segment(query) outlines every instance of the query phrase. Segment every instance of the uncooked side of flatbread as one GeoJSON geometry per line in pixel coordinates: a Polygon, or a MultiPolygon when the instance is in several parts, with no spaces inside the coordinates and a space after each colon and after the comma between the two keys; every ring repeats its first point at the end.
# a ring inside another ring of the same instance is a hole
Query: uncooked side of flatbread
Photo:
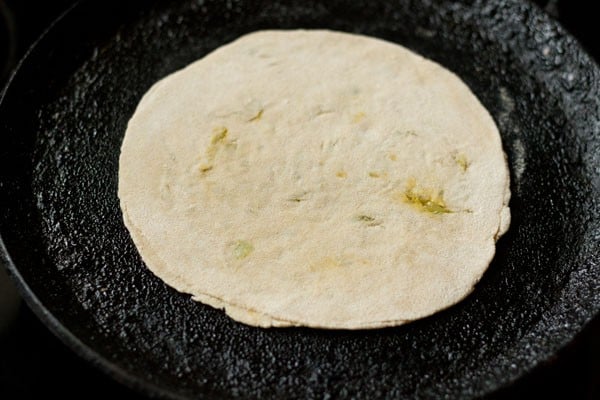
{"type": "Polygon", "coordinates": [[[147,267],[167,284],[203,303],[224,309],[233,319],[256,326],[305,326],[325,328],[359,329],[398,325],[433,314],[465,298],[483,274],[495,252],[495,242],[509,226],[509,176],[498,130],[487,111],[459,78],[441,66],[395,44],[363,36],[321,30],[299,31],[263,31],[246,35],[156,83],[143,97],[128,125],[122,148],[119,170],[119,197],[126,225],[147,267]]]}

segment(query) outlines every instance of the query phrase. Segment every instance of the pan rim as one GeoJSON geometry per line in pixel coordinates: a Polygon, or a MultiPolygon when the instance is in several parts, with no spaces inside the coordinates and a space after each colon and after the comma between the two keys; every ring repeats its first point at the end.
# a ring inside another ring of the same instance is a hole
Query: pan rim
{"type": "MultiPolygon", "coordinates": [[[[79,338],[66,326],[43,304],[24,279],[13,261],[0,232],[0,264],[4,265],[27,305],[52,333],[79,356],[110,377],[130,388],[149,396],[173,399],[187,399],[187,397],[176,392],[162,387],[122,368],[116,363],[111,361],[79,338]]],[[[587,303],[590,307],[586,307],[585,317],[575,324],[571,323],[569,327],[554,331],[552,345],[546,344],[536,357],[526,361],[522,359],[517,361],[520,368],[496,370],[494,374],[487,374],[487,378],[493,378],[493,383],[486,382],[472,392],[476,396],[488,395],[511,385],[562,350],[578,336],[593,319],[600,316],[600,306],[590,299],[587,303]]],[[[0,107],[2,107],[6,96],[14,80],[37,47],[60,22],[80,8],[86,1],[78,0],[54,20],[31,45],[12,72],[0,95],[0,107]]],[[[573,41],[582,59],[598,70],[599,65],[583,46],[578,39],[573,36],[559,23],[551,18],[535,4],[529,2],[521,5],[531,10],[535,9],[536,14],[543,16],[539,24],[556,28],[561,35],[573,41]]],[[[496,355],[493,359],[514,354],[518,345],[525,343],[527,333],[515,341],[512,349],[496,355]]],[[[554,316],[566,315],[567,311],[552,313],[558,307],[555,303],[540,316],[542,320],[549,312],[554,316]]],[[[202,392],[199,398],[210,398],[211,396],[202,392]]]]}

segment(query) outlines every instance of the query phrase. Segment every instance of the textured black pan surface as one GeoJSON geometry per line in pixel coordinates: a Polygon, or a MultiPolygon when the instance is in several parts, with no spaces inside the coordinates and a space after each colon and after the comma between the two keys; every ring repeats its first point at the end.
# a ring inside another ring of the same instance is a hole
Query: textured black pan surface
{"type": "Polygon", "coordinates": [[[55,333],[87,359],[121,381],[152,394],[176,398],[221,397],[373,398],[377,397],[468,398],[488,393],[520,376],[569,341],[600,308],[600,71],[574,40],[538,10],[519,1],[198,1],[85,1],[74,8],[47,33],[27,57],[6,92],[0,108],[0,231],[4,244],[1,257],[16,278],[30,305],[55,333]],[[437,61],[458,74],[480,98],[499,125],[511,170],[513,226],[498,244],[497,256],[472,295],[461,303],[434,316],[399,328],[358,332],[299,329],[256,329],[233,322],[219,311],[195,302],[166,286],[146,270],[122,222],[117,195],[118,155],[126,124],[141,96],[155,81],[242,34],[262,28],[326,28],[361,33],[395,41],[437,61]]]}

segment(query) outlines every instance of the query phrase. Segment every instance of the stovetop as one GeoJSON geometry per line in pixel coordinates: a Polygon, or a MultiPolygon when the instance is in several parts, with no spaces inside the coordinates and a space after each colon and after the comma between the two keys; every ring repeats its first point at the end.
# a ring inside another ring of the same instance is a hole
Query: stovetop
{"type": "MultiPolygon", "coordinates": [[[[121,385],[80,358],[53,336],[25,305],[21,304],[15,320],[4,331],[0,331],[0,399],[73,398],[100,399],[119,396],[132,400],[146,398],[121,385]]],[[[597,317],[571,344],[554,357],[514,384],[492,395],[488,399],[524,399],[539,398],[600,399],[600,317],[597,317]]],[[[0,0],[0,85],[3,86],[8,77],[8,73],[31,44],[58,15],[76,1],[72,0],[0,0]]],[[[596,41],[598,32],[595,19],[596,14],[592,10],[593,2],[583,2],[568,0],[534,0],[537,4],[562,23],[582,44],[596,60],[600,61],[600,42],[596,41]]],[[[0,288],[0,302],[5,301],[1,296],[11,291],[2,284],[0,288]]],[[[4,272],[0,270],[0,283],[4,282],[4,272]]]]}

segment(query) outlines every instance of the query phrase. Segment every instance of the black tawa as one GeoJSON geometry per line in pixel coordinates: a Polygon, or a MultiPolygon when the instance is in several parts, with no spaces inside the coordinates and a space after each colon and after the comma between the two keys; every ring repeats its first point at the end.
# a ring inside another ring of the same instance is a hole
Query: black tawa
{"type": "Polygon", "coordinates": [[[566,345],[600,309],[600,70],[572,37],[534,6],[520,1],[349,1],[106,1],[79,2],[49,29],[26,56],[5,92],[0,107],[0,260],[7,265],[31,308],[68,346],[113,377],[148,394],[170,398],[474,398],[505,386],[566,345]],[[482,101],[499,126],[511,170],[512,226],[498,244],[496,257],[471,296],[447,310],[405,326],[369,331],[328,331],[296,328],[260,329],[236,323],[217,310],[195,302],[163,284],[145,268],[123,224],[117,196],[119,148],[130,116],[144,92],[157,80],[247,32],[269,28],[325,28],[365,34],[400,43],[456,72],[482,101]]]}

